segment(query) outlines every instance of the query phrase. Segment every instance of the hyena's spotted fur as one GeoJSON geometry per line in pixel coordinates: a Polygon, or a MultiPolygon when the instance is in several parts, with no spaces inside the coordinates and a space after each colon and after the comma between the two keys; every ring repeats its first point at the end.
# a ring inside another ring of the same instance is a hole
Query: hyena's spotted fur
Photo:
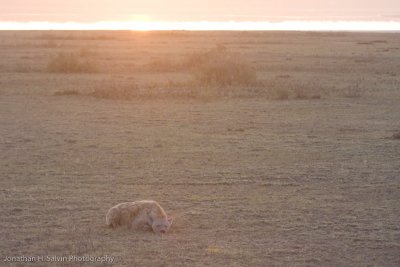
{"type": "Polygon", "coordinates": [[[136,228],[147,225],[151,227],[155,233],[166,233],[169,229],[172,223],[172,219],[167,217],[167,215],[164,210],[156,201],[150,200],[140,200],[142,201],[120,203],[113,207],[109,210],[106,216],[106,224],[111,227],[125,226],[129,228],[136,228]]]}

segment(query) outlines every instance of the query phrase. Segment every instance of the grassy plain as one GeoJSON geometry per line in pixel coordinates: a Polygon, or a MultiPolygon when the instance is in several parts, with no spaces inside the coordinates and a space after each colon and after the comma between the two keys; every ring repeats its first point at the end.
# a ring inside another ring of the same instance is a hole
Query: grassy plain
{"type": "MultiPolygon", "coordinates": [[[[0,256],[26,256],[107,255],[116,257],[115,266],[400,266],[400,142],[397,137],[400,130],[400,35],[388,33],[239,32],[8,32],[0,32],[0,256]],[[156,199],[174,219],[171,231],[162,238],[150,232],[135,232],[124,229],[111,230],[104,227],[106,211],[117,202],[156,199]],[[208,85],[196,80],[190,55],[207,51],[221,45],[244,60],[257,75],[257,81],[239,86],[208,85]],[[51,64],[62,55],[76,59],[74,67],[60,68],[51,64]]],[[[28,266],[66,266],[66,263],[38,262],[28,266]]],[[[72,266],[109,266],[103,263],[93,264],[74,262],[72,266]]],[[[26,263],[7,263],[12,266],[26,266],[26,263]]]]}

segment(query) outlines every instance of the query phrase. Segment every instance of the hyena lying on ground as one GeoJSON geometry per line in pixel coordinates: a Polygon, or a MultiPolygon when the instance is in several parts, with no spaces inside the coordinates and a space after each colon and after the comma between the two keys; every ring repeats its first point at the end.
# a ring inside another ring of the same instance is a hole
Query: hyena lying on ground
{"type": "Polygon", "coordinates": [[[172,219],[167,217],[167,215],[163,208],[155,201],[149,200],[141,200],[143,201],[129,202],[121,203],[111,208],[108,212],[106,216],[106,223],[109,227],[126,226],[129,228],[138,228],[147,225],[151,227],[155,233],[163,234],[167,232],[170,227],[172,223],[172,219]]]}

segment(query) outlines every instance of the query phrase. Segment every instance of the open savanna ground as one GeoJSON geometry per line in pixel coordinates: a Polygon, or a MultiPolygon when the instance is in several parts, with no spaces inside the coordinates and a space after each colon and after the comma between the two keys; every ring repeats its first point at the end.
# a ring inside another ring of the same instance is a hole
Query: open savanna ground
{"type": "MultiPolygon", "coordinates": [[[[90,255],[115,257],[114,264],[75,262],[36,262],[28,266],[350,266],[400,266],[400,35],[387,33],[215,32],[9,32],[0,32],[0,257],[90,255]],[[106,211],[116,203],[153,198],[175,219],[170,231],[161,237],[155,233],[104,228],[106,211]],[[232,70],[239,81],[229,76],[232,70]]],[[[2,266],[27,266],[21,262],[2,262],[2,266]]]]}

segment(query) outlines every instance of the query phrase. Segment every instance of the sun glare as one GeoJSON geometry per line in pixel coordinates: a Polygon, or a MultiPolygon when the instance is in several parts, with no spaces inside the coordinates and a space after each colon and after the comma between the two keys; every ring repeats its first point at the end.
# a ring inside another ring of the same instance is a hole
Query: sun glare
{"type": "Polygon", "coordinates": [[[259,31],[263,30],[294,31],[400,31],[400,22],[390,21],[304,21],[256,22],[237,22],[233,21],[219,22],[202,21],[200,22],[171,22],[151,21],[147,15],[134,16],[131,21],[106,21],[91,23],[65,22],[66,23],[48,22],[0,22],[0,30],[128,30],[141,31],[164,30],[190,30],[197,31],[218,30],[259,31]]]}

